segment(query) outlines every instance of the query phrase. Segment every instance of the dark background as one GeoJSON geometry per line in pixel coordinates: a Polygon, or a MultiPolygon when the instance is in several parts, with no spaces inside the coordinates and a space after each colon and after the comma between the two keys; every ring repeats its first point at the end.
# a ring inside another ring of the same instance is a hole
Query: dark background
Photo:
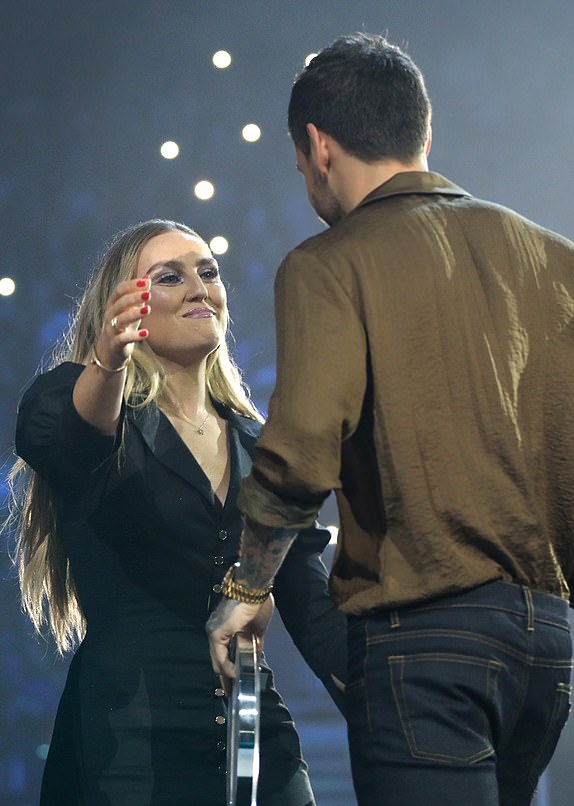
{"type": "MultiPolygon", "coordinates": [[[[434,108],[433,143],[430,166],[472,192],[509,206],[568,237],[574,237],[574,173],[572,155],[574,124],[573,56],[574,6],[571,0],[483,0],[478,4],[454,0],[288,0],[60,0],[3,0],[0,17],[0,277],[13,277],[17,292],[0,300],[0,490],[6,515],[6,473],[10,462],[16,403],[22,389],[63,329],[70,309],[103,245],[117,229],[150,217],[176,218],[193,226],[204,236],[225,235],[231,246],[219,259],[228,284],[238,359],[258,405],[264,410],[274,381],[273,276],[285,251],[321,227],[307,203],[284,122],[290,87],[307,54],[318,50],[340,34],[355,30],[383,32],[408,50],[424,72],[434,108]],[[200,203],[191,192],[196,181],[208,177],[217,190],[213,200],[200,203]],[[215,70],[210,57],[218,49],[227,49],[234,59],[228,70],[215,70]],[[262,139],[253,144],[242,141],[241,128],[251,121],[262,127],[262,139]],[[166,140],[178,141],[181,156],[171,162],[160,157],[159,146],[166,140]]],[[[4,539],[0,559],[0,803],[6,806],[35,805],[45,750],[67,663],[56,660],[51,644],[38,643],[19,610],[17,591],[4,539]]],[[[344,726],[276,623],[267,647],[281,688],[296,717],[320,806],[352,806],[344,726]]],[[[570,760],[574,751],[574,726],[568,726],[537,798],[537,806],[573,806],[574,790],[570,760]]],[[[327,503],[323,519],[335,523],[334,504],[327,503]]]]}

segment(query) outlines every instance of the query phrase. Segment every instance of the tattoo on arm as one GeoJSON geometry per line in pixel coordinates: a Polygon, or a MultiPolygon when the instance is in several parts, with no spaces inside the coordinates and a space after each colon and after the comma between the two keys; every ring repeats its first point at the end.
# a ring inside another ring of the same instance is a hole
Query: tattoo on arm
{"type": "Polygon", "coordinates": [[[237,581],[249,587],[258,588],[264,588],[271,584],[297,534],[297,530],[267,527],[245,518],[241,540],[240,567],[237,576],[237,581]]]}

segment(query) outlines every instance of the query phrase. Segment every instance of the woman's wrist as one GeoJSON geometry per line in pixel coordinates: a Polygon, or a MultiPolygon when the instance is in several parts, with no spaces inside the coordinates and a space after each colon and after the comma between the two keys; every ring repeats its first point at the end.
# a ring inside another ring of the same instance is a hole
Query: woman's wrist
{"type": "Polygon", "coordinates": [[[131,360],[131,353],[118,368],[114,368],[110,367],[104,364],[100,359],[96,351],[96,346],[94,345],[91,352],[90,364],[92,364],[104,371],[113,374],[121,372],[126,369],[131,360]]]}

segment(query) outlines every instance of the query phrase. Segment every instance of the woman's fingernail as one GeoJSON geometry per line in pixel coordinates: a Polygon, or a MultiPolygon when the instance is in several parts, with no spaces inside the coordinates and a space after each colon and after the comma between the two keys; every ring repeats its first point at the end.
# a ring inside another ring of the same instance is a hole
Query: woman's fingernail
{"type": "Polygon", "coordinates": [[[150,307],[147,305],[140,307],[140,314],[144,315],[149,313],[150,307]]]}
{"type": "Polygon", "coordinates": [[[139,287],[142,288],[147,286],[149,281],[146,279],[139,279],[136,284],[138,288],[139,287]]]}
{"type": "Polygon", "coordinates": [[[146,301],[150,299],[150,291],[146,291],[141,293],[141,299],[144,301],[146,301]]]}
{"type": "Polygon", "coordinates": [[[147,337],[148,333],[148,330],[146,329],[141,329],[138,334],[140,338],[144,338],[147,337]]]}

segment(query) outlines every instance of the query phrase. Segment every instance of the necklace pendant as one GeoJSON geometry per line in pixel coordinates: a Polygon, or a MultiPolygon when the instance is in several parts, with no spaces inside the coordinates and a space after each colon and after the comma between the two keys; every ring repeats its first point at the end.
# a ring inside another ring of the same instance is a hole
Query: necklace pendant
{"type": "Polygon", "coordinates": [[[196,432],[199,435],[204,435],[204,431],[202,427],[201,427],[197,429],[196,432]]]}

